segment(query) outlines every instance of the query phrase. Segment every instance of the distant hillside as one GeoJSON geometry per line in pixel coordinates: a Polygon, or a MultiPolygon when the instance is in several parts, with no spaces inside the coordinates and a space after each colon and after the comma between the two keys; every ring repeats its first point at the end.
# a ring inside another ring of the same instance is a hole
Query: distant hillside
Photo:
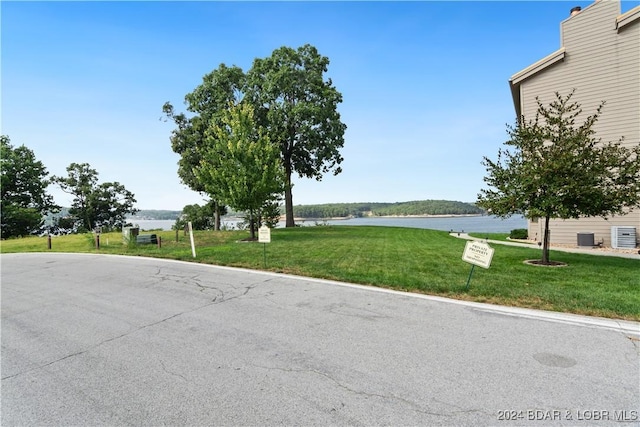
{"type": "Polygon", "coordinates": [[[473,204],[458,201],[436,200],[424,200],[422,201],[414,201],[398,203],[382,208],[374,210],[373,215],[378,216],[389,216],[396,215],[400,216],[413,215],[462,215],[483,214],[484,210],[473,204]]]}
{"type": "Polygon", "coordinates": [[[294,206],[294,216],[300,218],[327,218],[350,217],[381,216],[459,215],[479,215],[486,212],[473,204],[458,201],[436,200],[423,200],[421,201],[416,201],[389,203],[344,203],[309,205],[300,205],[294,206]]]}

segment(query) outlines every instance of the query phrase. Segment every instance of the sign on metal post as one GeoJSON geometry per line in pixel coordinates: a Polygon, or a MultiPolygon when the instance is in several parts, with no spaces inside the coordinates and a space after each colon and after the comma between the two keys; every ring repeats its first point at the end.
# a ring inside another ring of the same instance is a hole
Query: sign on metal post
{"type": "Polygon", "coordinates": [[[462,258],[463,261],[473,264],[466,285],[466,289],[468,289],[472,274],[475,266],[477,265],[486,269],[490,267],[494,251],[488,244],[478,241],[467,241],[462,258]]]}
{"type": "Polygon", "coordinates": [[[270,233],[270,229],[268,226],[264,225],[259,228],[258,233],[258,241],[263,244],[263,252],[264,266],[266,269],[266,243],[270,243],[271,241],[270,233]]]}
{"type": "Polygon", "coordinates": [[[489,245],[483,242],[477,241],[467,241],[464,252],[462,258],[464,261],[487,269],[490,267],[491,262],[494,251],[489,245]]]}
{"type": "Polygon", "coordinates": [[[271,239],[270,234],[270,228],[265,225],[264,225],[259,228],[258,233],[258,241],[261,243],[270,243],[271,239]]]}

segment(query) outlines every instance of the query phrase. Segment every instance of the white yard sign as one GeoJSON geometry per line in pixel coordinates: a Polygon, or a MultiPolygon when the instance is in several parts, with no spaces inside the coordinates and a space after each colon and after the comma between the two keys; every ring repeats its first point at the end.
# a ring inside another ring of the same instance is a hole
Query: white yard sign
{"type": "Polygon", "coordinates": [[[269,243],[271,242],[270,233],[270,228],[265,225],[262,225],[258,230],[258,239],[259,243],[269,243]]]}
{"type": "Polygon", "coordinates": [[[495,250],[487,244],[479,241],[467,241],[464,252],[462,257],[463,261],[488,269],[491,263],[492,257],[495,250]]]}

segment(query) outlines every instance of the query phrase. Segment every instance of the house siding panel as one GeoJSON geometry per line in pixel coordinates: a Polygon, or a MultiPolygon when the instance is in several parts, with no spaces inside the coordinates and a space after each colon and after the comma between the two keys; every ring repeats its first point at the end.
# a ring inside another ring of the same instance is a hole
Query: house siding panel
{"type": "MultiPolygon", "coordinates": [[[[564,60],[520,82],[520,109],[527,120],[533,120],[537,109],[536,96],[545,105],[555,99],[555,92],[565,95],[575,89],[574,101],[580,103],[584,112],[582,118],[592,114],[601,102],[606,101],[599,120],[593,127],[602,142],[615,142],[624,136],[623,145],[627,147],[640,145],[640,43],[640,20],[628,23],[621,29],[617,29],[616,20],[620,15],[620,3],[612,1],[599,1],[561,23],[561,39],[565,54],[564,60]]],[[[594,232],[595,242],[601,242],[606,246],[611,246],[611,226],[634,226],[640,236],[640,208],[626,215],[613,217],[606,220],[598,217],[584,218],[577,220],[552,220],[550,237],[553,244],[577,244],[577,233],[594,232]]],[[[544,221],[529,222],[529,238],[541,240],[544,227],[544,221]]]]}

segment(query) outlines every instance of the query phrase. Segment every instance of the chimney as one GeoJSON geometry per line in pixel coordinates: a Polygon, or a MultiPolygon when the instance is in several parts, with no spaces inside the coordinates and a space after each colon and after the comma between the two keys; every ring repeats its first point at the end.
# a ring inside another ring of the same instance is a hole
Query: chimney
{"type": "Polygon", "coordinates": [[[580,6],[576,6],[570,10],[570,17],[576,15],[581,11],[581,7],[580,6]]]}

